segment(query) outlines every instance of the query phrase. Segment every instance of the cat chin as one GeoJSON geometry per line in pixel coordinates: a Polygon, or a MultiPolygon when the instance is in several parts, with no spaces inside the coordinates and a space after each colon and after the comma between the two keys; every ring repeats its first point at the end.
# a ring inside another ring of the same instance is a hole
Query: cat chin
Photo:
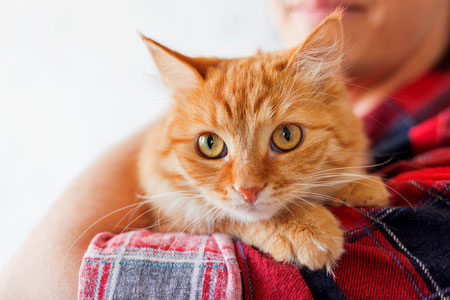
{"type": "Polygon", "coordinates": [[[229,209],[228,212],[229,216],[236,221],[247,223],[250,222],[259,221],[271,218],[274,214],[275,215],[277,211],[272,209],[265,208],[249,207],[245,209],[229,209]]]}

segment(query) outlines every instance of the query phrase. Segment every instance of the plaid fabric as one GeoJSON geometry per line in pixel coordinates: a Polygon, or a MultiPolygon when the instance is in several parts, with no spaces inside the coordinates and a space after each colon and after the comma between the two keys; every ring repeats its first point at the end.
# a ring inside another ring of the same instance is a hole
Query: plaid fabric
{"type": "Polygon", "coordinates": [[[436,71],[426,75],[391,96],[364,118],[367,132],[373,143],[372,150],[376,161],[382,163],[393,158],[394,160],[407,159],[423,152],[450,144],[450,71],[436,71]]]}
{"type": "Polygon", "coordinates": [[[229,237],[222,234],[214,234],[209,236],[189,235],[179,233],[167,234],[155,233],[145,230],[139,230],[117,235],[110,233],[100,233],[92,240],[87,251],[84,256],[80,271],[79,284],[79,299],[205,299],[239,299],[241,294],[241,281],[233,243],[229,237]]]}
{"type": "Polygon", "coordinates": [[[339,219],[346,231],[345,244],[346,251],[339,262],[333,279],[323,270],[311,271],[276,262],[269,256],[239,241],[233,241],[225,235],[202,236],[179,234],[160,234],[142,230],[115,236],[109,233],[102,233],[95,237],[85,255],[80,269],[79,290],[79,299],[364,299],[450,299],[450,74],[441,72],[429,74],[389,98],[365,118],[367,131],[373,142],[374,155],[381,163],[392,157],[391,163],[379,171],[387,180],[387,185],[392,189],[391,206],[384,208],[330,208],[339,219]]]}

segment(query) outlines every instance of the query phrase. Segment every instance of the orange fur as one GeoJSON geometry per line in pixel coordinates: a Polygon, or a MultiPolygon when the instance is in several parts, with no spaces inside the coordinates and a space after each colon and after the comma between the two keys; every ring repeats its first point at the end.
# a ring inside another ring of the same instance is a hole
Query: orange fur
{"type": "Polygon", "coordinates": [[[324,267],[331,269],[343,251],[343,234],[336,219],[323,205],[327,201],[360,205],[383,205],[387,203],[388,194],[378,178],[367,176],[362,166],[366,164],[367,141],[360,120],[355,117],[345,97],[345,87],[340,71],[340,59],[342,55],[342,29],[339,12],[323,21],[302,45],[295,49],[234,59],[190,58],[175,52],[143,36],[153,56],[166,86],[172,92],[173,104],[168,113],[150,129],[139,159],[140,182],[147,196],[157,231],[182,231],[202,234],[217,231],[228,233],[269,253],[277,260],[295,263],[313,269],[324,267]],[[304,137],[302,144],[292,152],[276,153],[270,146],[271,135],[280,124],[297,124],[303,127],[304,137]],[[214,133],[223,139],[229,151],[225,157],[213,160],[202,157],[196,150],[196,137],[207,132],[214,133]],[[247,203],[237,191],[241,187],[261,187],[256,203],[247,203]]]}

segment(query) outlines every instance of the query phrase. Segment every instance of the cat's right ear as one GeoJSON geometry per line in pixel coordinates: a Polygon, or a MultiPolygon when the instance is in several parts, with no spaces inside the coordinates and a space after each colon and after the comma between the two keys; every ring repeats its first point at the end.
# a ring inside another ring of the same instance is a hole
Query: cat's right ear
{"type": "Polygon", "coordinates": [[[326,82],[328,79],[336,77],[341,71],[341,62],[343,54],[343,41],[344,41],[342,24],[341,22],[343,11],[342,9],[338,9],[323,20],[307,38],[301,46],[294,50],[290,58],[288,65],[292,70],[302,70],[309,78],[313,78],[318,82],[326,82]]]}
{"type": "Polygon", "coordinates": [[[149,50],[161,75],[164,85],[172,92],[183,90],[193,89],[201,85],[203,82],[202,76],[192,63],[194,59],[183,55],[172,50],[141,34],[141,37],[149,50]]]}

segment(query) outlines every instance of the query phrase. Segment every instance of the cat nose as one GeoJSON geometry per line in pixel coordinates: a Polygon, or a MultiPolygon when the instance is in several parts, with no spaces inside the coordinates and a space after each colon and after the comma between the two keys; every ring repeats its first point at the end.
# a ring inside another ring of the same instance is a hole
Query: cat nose
{"type": "Polygon", "coordinates": [[[240,187],[237,191],[243,195],[244,196],[244,200],[248,203],[252,203],[256,202],[257,198],[257,194],[264,188],[260,187],[254,187],[246,188],[240,187]]]}

